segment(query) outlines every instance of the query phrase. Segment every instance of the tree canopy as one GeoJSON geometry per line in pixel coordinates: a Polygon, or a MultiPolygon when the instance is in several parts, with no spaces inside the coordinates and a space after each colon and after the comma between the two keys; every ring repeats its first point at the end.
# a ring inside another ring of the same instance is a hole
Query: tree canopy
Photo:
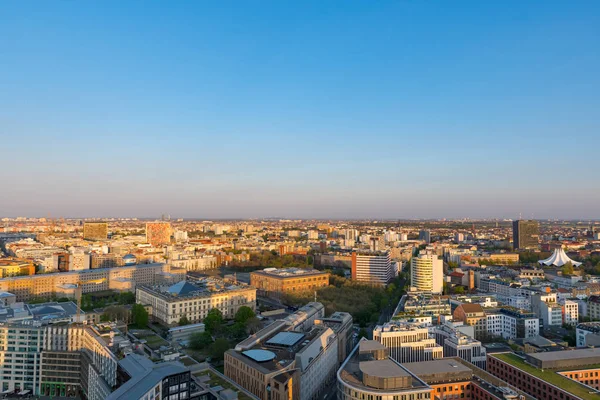
{"type": "Polygon", "coordinates": [[[140,304],[134,304],[132,307],[132,321],[134,325],[138,328],[143,328],[147,327],[148,323],[148,313],[144,307],[140,304]]]}
{"type": "Polygon", "coordinates": [[[255,313],[250,307],[246,306],[241,306],[236,313],[234,318],[236,322],[243,324],[245,326],[246,322],[257,315],[255,313]]]}
{"type": "Polygon", "coordinates": [[[220,329],[223,322],[223,316],[220,310],[214,308],[209,311],[204,319],[203,323],[205,324],[205,328],[207,332],[213,334],[220,329]]]}

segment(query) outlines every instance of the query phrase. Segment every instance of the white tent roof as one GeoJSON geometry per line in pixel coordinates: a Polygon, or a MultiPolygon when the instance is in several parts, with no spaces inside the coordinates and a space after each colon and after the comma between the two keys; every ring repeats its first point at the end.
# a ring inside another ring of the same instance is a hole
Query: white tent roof
{"type": "Polygon", "coordinates": [[[573,266],[577,267],[582,264],[571,259],[567,256],[563,248],[557,248],[550,257],[544,260],[540,260],[539,263],[549,266],[554,265],[552,266],[561,267],[570,261],[573,266]]]}

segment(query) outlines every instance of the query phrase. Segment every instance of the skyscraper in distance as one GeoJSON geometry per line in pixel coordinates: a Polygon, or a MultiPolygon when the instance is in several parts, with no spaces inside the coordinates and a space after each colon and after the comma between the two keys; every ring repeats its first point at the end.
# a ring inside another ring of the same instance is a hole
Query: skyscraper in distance
{"type": "Polygon", "coordinates": [[[539,223],[534,220],[517,220],[513,222],[513,247],[515,250],[520,249],[534,249],[538,248],[539,244],[539,223]]]}

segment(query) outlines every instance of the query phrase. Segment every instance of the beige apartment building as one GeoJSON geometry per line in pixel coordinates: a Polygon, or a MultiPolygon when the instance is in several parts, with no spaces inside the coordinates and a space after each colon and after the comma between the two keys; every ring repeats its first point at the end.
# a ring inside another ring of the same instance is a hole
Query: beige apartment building
{"type": "Polygon", "coordinates": [[[175,269],[166,264],[158,263],[156,264],[142,264],[115,268],[95,269],[36,275],[5,278],[0,280],[0,290],[15,294],[18,301],[27,301],[36,297],[74,297],[76,287],[82,287],[82,293],[90,293],[107,290],[134,291],[137,285],[152,285],[166,281],[176,281],[185,277],[185,270],[175,269]]]}

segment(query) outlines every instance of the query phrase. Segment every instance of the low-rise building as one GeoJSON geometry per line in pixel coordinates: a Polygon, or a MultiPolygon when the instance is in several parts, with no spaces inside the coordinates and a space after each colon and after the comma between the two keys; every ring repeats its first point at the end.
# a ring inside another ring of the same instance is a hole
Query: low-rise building
{"type": "Polygon", "coordinates": [[[151,317],[164,324],[172,326],[178,323],[181,318],[185,316],[190,322],[195,323],[202,321],[210,310],[214,308],[219,309],[225,318],[233,318],[240,307],[246,306],[256,310],[256,288],[243,284],[227,284],[223,281],[212,278],[205,278],[194,283],[183,281],[170,285],[141,286],[136,289],[136,301],[141,304],[151,306],[151,317]]]}
{"type": "Polygon", "coordinates": [[[250,272],[250,284],[256,288],[258,292],[267,296],[271,296],[278,297],[285,294],[298,294],[309,291],[312,292],[318,289],[329,285],[329,274],[324,272],[313,269],[289,268],[281,269],[271,268],[267,268],[263,270],[250,272]]]}
{"type": "Polygon", "coordinates": [[[20,259],[0,259],[0,278],[5,278],[9,277],[22,276],[35,275],[35,268],[32,262],[28,260],[20,259]]]}
{"type": "Polygon", "coordinates": [[[598,390],[599,384],[598,378],[600,371],[598,365],[600,361],[600,348],[586,349],[544,352],[527,354],[520,356],[514,353],[498,353],[488,354],[487,369],[490,373],[508,382],[528,394],[538,399],[549,400],[588,400],[597,399],[600,394],[598,390]]]}

